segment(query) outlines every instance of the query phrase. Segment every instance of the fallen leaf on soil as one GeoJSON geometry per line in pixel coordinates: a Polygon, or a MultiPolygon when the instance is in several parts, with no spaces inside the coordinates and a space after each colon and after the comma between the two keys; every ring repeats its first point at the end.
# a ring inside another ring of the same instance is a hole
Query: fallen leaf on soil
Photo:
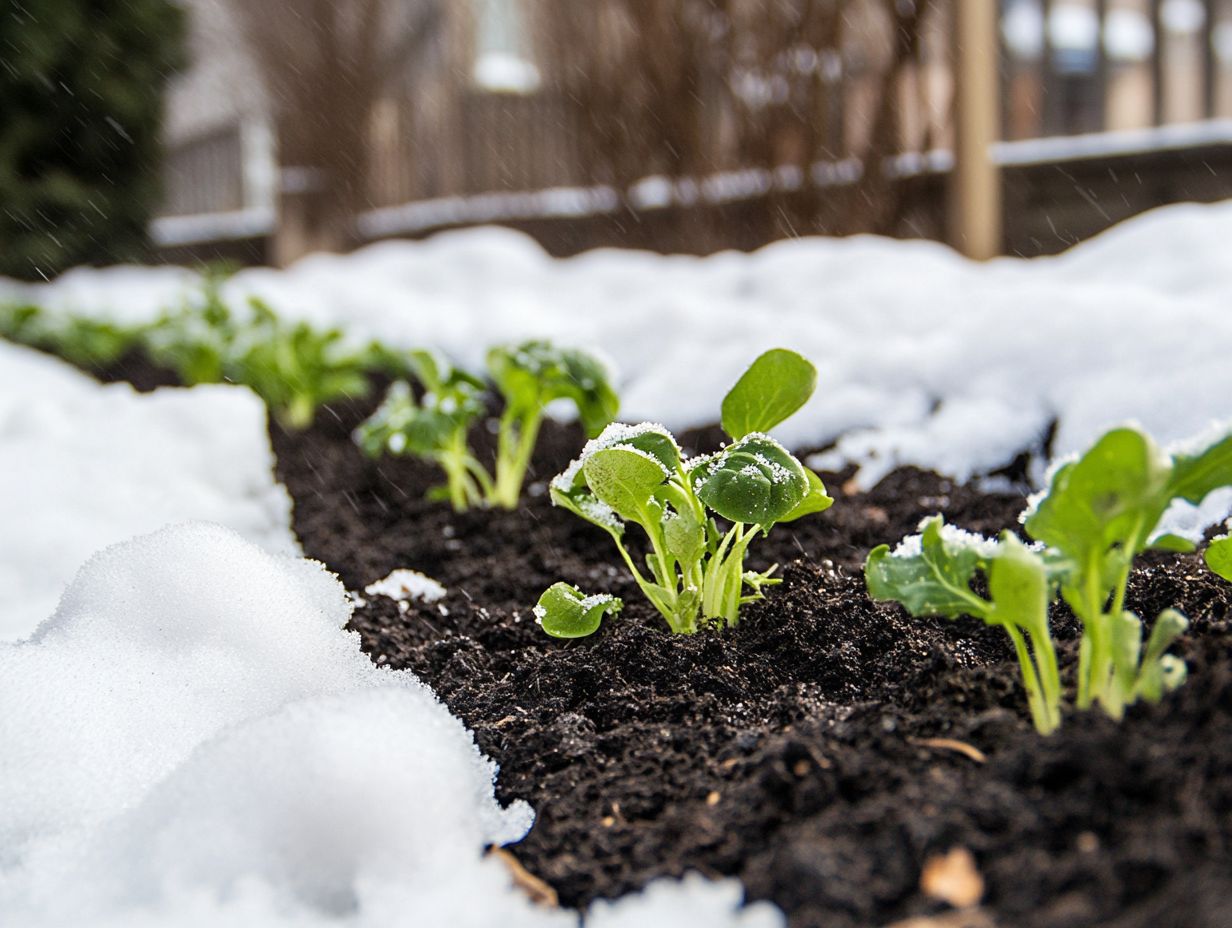
{"type": "Polygon", "coordinates": [[[923,893],[930,897],[947,903],[958,909],[965,909],[979,904],[984,892],[984,881],[976,866],[975,859],[966,847],[954,847],[944,854],[935,854],[926,861],[921,873],[920,888],[923,893]]]}
{"type": "Polygon", "coordinates": [[[996,924],[988,913],[978,909],[960,911],[952,911],[934,916],[922,916],[905,919],[886,926],[884,928],[996,928],[996,924]]]}
{"type": "Polygon", "coordinates": [[[982,764],[987,761],[987,756],[977,748],[965,742],[948,738],[924,738],[922,739],[910,739],[913,744],[934,749],[951,751],[962,755],[977,763],[982,764]]]}
{"type": "Polygon", "coordinates": [[[489,856],[493,856],[502,861],[508,869],[513,885],[524,892],[534,904],[556,908],[559,904],[557,893],[548,883],[528,871],[510,851],[499,847],[494,847],[489,850],[489,856]]]}

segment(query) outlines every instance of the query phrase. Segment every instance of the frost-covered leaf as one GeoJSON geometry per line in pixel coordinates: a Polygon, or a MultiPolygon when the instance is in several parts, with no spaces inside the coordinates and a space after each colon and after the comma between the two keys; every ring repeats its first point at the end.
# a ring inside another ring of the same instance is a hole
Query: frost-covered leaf
{"type": "Polygon", "coordinates": [[[554,637],[567,639],[585,637],[597,631],[605,615],[618,613],[623,606],[622,600],[608,594],[584,595],[578,588],[563,582],[557,582],[543,593],[533,611],[537,621],[546,632],[554,637]]]}
{"type": "Polygon", "coordinates": [[[870,553],[865,566],[865,576],[870,596],[879,601],[898,601],[914,616],[937,615],[952,619],[965,614],[984,619],[992,605],[972,592],[970,584],[977,570],[984,568],[995,551],[967,541],[967,536],[955,534],[939,515],[924,522],[920,536],[907,537],[892,553],[888,545],[881,545],[870,553]]]}
{"type": "Polygon", "coordinates": [[[667,479],[668,474],[659,460],[647,453],[627,446],[618,446],[598,451],[586,457],[583,468],[587,484],[596,497],[611,508],[621,518],[639,521],[656,489],[667,479]]]}
{"type": "Polygon", "coordinates": [[[731,521],[759,525],[767,528],[793,512],[810,493],[810,485],[804,466],[774,439],[762,434],[752,434],[731,445],[718,454],[707,466],[698,480],[696,488],[697,497],[722,517],[731,521]]]}
{"type": "Polygon", "coordinates": [[[1208,567],[1215,573],[1225,580],[1232,581],[1232,535],[1225,535],[1214,538],[1204,553],[1204,559],[1208,567]]]}
{"type": "Polygon", "coordinates": [[[760,355],[742,375],[723,400],[721,409],[723,430],[734,439],[740,439],[752,433],[766,432],[798,411],[812,395],[816,386],[816,370],[812,363],[797,353],[786,349],[773,349],[760,355]]]}
{"type": "Polygon", "coordinates": [[[582,424],[588,435],[595,435],[614,419],[619,409],[619,399],[611,385],[606,366],[593,355],[577,349],[559,348],[546,341],[536,340],[513,346],[494,347],[488,354],[488,368],[494,382],[510,407],[517,412],[540,409],[555,399],[571,399],[576,405],[582,424]]]}
{"type": "Polygon", "coordinates": [[[808,480],[809,488],[806,495],[795,508],[780,520],[780,522],[791,522],[808,515],[814,514],[827,510],[834,502],[833,498],[829,496],[820,477],[809,468],[805,468],[805,474],[808,480]]]}

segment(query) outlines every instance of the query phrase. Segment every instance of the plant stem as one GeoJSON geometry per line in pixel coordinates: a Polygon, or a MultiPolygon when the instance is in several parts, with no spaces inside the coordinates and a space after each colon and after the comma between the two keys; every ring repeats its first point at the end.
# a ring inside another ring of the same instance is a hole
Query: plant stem
{"type": "Polygon", "coordinates": [[[519,413],[507,408],[500,421],[498,450],[495,473],[495,487],[489,498],[493,504],[511,510],[517,508],[526,472],[533,454],[542,419],[542,409],[536,408],[519,413]]]}
{"type": "MultiPolygon", "coordinates": [[[[1046,735],[1055,730],[1059,723],[1059,714],[1055,706],[1051,704],[1041,686],[1040,677],[1022,631],[1007,622],[1003,626],[1012,639],[1016,651],[1028,697],[1028,702],[1035,726],[1040,733],[1046,735]]],[[[1032,645],[1039,644],[1032,635],[1032,645]]]]}

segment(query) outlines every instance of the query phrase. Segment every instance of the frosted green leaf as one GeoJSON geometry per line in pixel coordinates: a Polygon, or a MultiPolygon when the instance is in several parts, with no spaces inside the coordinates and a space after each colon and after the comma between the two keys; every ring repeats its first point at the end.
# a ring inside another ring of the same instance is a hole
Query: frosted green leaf
{"type": "Polygon", "coordinates": [[[809,494],[810,484],[804,467],[777,442],[765,435],[755,434],[744,438],[725,449],[713,460],[698,481],[696,491],[699,498],[722,517],[731,521],[768,527],[792,513],[809,494]]]}
{"type": "Polygon", "coordinates": [[[596,497],[623,519],[638,519],[654,492],[668,477],[660,461],[649,454],[627,446],[618,446],[597,451],[586,458],[583,468],[587,485],[596,497]]]}
{"type": "Polygon", "coordinates": [[[1232,535],[1224,535],[1213,539],[1204,554],[1204,559],[1207,565],[1212,571],[1225,580],[1232,581],[1232,535]]]}
{"type": "Polygon", "coordinates": [[[543,593],[533,611],[537,621],[546,632],[554,637],[567,639],[585,637],[597,631],[605,615],[618,613],[623,606],[622,600],[608,594],[584,595],[578,588],[563,582],[557,582],[543,593]]]}

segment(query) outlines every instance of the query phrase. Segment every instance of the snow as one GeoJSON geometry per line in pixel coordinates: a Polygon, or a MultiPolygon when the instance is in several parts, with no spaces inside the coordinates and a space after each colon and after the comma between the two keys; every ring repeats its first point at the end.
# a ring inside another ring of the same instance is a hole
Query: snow
{"type": "MultiPolygon", "coordinates": [[[[437,348],[465,366],[480,367],[489,345],[540,336],[603,350],[618,363],[625,421],[659,420],[675,431],[717,420],[720,398],[758,351],[780,345],[800,350],[820,368],[819,390],[804,410],[774,431],[787,446],[833,446],[818,464],[856,463],[864,487],[902,463],[935,468],[962,480],[999,468],[1021,450],[1036,448],[1054,417],[1058,423],[1053,452],[1079,451],[1107,426],[1135,418],[1164,443],[1195,433],[1225,413],[1232,382],[1226,347],[1232,343],[1232,254],[1223,245],[1232,233],[1232,203],[1167,207],[1134,219],[1056,258],[971,263],[938,243],[867,238],[787,240],[748,254],[726,252],[705,258],[603,249],[556,261],[521,233],[490,227],[442,234],[421,242],[383,241],[346,256],[312,255],[285,271],[254,269],[238,273],[224,287],[230,300],[257,294],[285,314],[344,326],[357,338],[377,337],[393,346],[437,348]]],[[[64,310],[136,316],[184,296],[184,273],[120,268],[76,271],[55,282],[23,289],[28,297],[64,310]]]]}
{"type": "Polygon", "coordinates": [[[417,571],[406,569],[395,569],[388,576],[365,587],[365,592],[370,596],[383,596],[398,602],[418,600],[428,603],[433,603],[445,597],[448,590],[437,581],[417,571]]]}
{"type": "Polygon", "coordinates": [[[526,94],[533,93],[541,85],[541,76],[538,69],[533,63],[518,55],[499,51],[486,51],[475,60],[473,72],[474,83],[483,89],[495,92],[526,94]]]}
{"type": "Polygon", "coordinates": [[[260,207],[253,207],[242,210],[160,217],[152,221],[150,228],[151,237],[156,244],[165,247],[191,244],[204,241],[229,240],[258,237],[270,234],[275,227],[276,217],[273,209],[260,207]]]}
{"type": "MultiPolygon", "coordinates": [[[[0,645],[0,888],[0,922],[16,927],[241,924],[277,928],[400,924],[572,928],[578,922],[569,912],[538,910],[514,888],[498,859],[482,857],[485,846],[517,840],[533,819],[524,803],[502,808],[493,797],[494,765],[476,749],[471,735],[412,674],[376,668],[359,649],[356,634],[344,631],[351,607],[341,583],[314,561],[269,553],[219,525],[176,525],[106,549],[83,566],[54,613],[27,642],[0,645]]],[[[777,928],[782,915],[765,904],[737,912],[739,885],[690,880],[652,885],[642,896],[602,909],[593,922],[601,926],[717,926],[777,928]]]]}
{"type": "Polygon", "coordinates": [[[0,526],[0,641],[22,638],[53,611],[59,595],[82,562],[104,546],[181,521],[200,518],[226,525],[269,550],[287,553],[298,551],[290,527],[290,501],[284,489],[275,483],[263,404],[246,389],[220,385],[190,390],[166,389],[143,395],[122,384],[103,386],[56,359],[0,340],[0,526]]]}

